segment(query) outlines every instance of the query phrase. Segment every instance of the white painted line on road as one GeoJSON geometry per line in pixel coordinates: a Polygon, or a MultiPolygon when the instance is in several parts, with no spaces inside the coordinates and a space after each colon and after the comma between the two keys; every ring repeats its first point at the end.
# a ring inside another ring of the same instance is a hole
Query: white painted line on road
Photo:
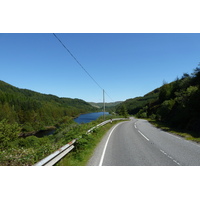
{"type": "Polygon", "coordinates": [[[165,152],[164,151],[160,149],[161,152],[165,154],[165,152]]]}
{"type": "Polygon", "coordinates": [[[168,155],[169,158],[173,160],[173,158],[172,157],[168,155]]]}
{"type": "Polygon", "coordinates": [[[134,127],[137,129],[136,123],[135,125],[134,123],[134,127]]]}
{"type": "Polygon", "coordinates": [[[138,131],[145,139],[149,141],[149,140],[146,136],[141,133],[142,132],[138,130],[138,131]]]}
{"type": "MultiPolygon", "coordinates": [[[[108,143],[109,140],[111,135],[117,126],[121,124],[120,122],[119,124],[115,125],[111,131],[109,135],[105,145],[104,148],[100,161],[99,166],[103,166],[102,165],[104,159],[105,153],[108,143]]],[[[122,123],[124,123],[123,121],[122,123]]]]}
{"type": "Polygon", "coordinates": [[[174,161],[172,162],[174,162],[178,165],[180,166],[180,163],[179,163],[165,152],[161,149],[159,150],[169,158],[172,160],[174,161]]]}
{"type": "Polygon", "coordinates": [[[173,160],[174,162],[180,166],[180,162],[179,164],[176,160],[173,160]]]}

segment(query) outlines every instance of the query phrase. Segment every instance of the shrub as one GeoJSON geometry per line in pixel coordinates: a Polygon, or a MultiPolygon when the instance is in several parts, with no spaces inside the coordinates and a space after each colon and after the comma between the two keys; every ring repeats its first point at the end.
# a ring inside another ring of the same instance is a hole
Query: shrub
{"type": "Polygon", "coordinates": [[[1,146],[0,148],[3,149],[4,149],[10,146],[12,141],[13,141],[17,139],[20,132],[20,128],[18,124],[17,123],[11,124],[8,123],[5,119],[0,122],[0,142],[1,146]]]}

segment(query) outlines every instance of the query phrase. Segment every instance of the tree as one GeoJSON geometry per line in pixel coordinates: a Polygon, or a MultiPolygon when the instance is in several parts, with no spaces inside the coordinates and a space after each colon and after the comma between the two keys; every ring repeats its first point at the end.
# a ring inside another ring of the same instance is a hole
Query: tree
{"type": "Polygon", "coordinates": [[[20,128],[18,124],[17,123],[11,124],[8,123],[7,120],[3,119],[5,120],[0,121],[0,148],[3,149],[8,147],[10,143],[11,142],[12,142],[16,139],[18,138],[18,134],[20,133],[20,128]]]}
{"type": "Polygon", "coordinates": [[[165,100],[157,110],[157,114],[160,119],[164,121],[167,119],[168,119],[169,116],[171,111],[172,111],[173,107],[175,104],[175,100],[171,99],[172,100],[165,100]]]}
{"type": "Polygon", "coordinates": [[[122,105],[120,111],[119,110],[120,115],[124,116],[126,119],[128,116],[128,114],[127,109],[125,105],[122,105]]]}
{"type": "Polygon", "coordinates": [[[170,84],[165,84],[161,87],[159,95],[159,99],[161,103],[165,101],[165,100],[169,100],[171,95],[172,89],[172,85],[170,84]]]}
{"type": "MultiPolygon", "coordinates": [[[[200,67],[196,67],[194,70],[194,73],[193,71],[192,75],[194,79],[193,80],[193,84],[196,85],[200,85],[200,67]]],[[[198,65],[200,66],[200,64],[198,65]]]]}

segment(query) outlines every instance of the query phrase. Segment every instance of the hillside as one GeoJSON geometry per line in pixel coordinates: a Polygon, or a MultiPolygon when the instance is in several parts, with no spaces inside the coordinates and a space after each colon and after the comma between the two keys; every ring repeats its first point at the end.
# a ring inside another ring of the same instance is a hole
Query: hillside
{"type": "Polygon", "coordinates": [[[22,129],[25,133],[27,131],[40,130],[45,126],[49,126],[54,125],[59,122],[63,120],[67,117],[74,117],[82,113],[95,111],[95,108],[88,103],[82,100],[78,99],[64,98],[60,98],[56,96],[43,94],[29,90],[25,89],[20,89],[2,81],[0,81],[0,120],[6,120],[10,123],[17,123],[22,125],[22,129]]]}
{"type": "MultiPolygon", "coordinates": [[[[123,102],[121,101],[116,101],[118,102],[105,103],[105,107],[107,108],[116,106],[121,103],[123,102]]],[[[103,108],[103,103],[101,102],[97,103],[93,102],[87,102],[94,107],[98,108],[100,108],[98,109],[103,108]]]]}
{"type": "Polygon", "coordinates": [[[138,97],[130,99],[128,99],[117,106],[116,107],[116,111],[118,114],[122,114],[120,113],[123,106],[124,107],[127,109],[128,114],[133,115],[137,114],[140,110],[141,109],[147,104],[157,99],[159,95],[159,91],[160,89],[158,88],[147,94],[142,97],[138,97]]]}
{"type": "Polygon", "coordinates": [[[165,123],[169,126],[183,130],[189,131],[196,137],[200,137],[200,84],[200,68],[197,67],[192,74],[188,74],[184,73],[181,79],[177,79],[170,83],[166,83],[161,87],[147,94],[143,97],[138,97],[133,99],[129,99],[124,102],[117,107],[117,112],[120,113],[122,107],[126,107],[129,114],[136,114],[137,117],[151,118],[161,122],[165,123]]]}

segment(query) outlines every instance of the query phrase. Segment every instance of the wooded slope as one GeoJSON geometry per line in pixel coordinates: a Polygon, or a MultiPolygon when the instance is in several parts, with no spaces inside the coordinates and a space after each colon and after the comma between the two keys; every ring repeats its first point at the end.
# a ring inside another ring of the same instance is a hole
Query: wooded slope
{"type": "Polygon", "coordinates": [[[78,99],[64,98],[60,98],[56,96],[43,94],[29,90],[25,89],[20,89],[2,81],[0,81],[0,121],[6,119],[10,124],[15,122],[22,125],[22,131],[28,131],[39,130],[46,126],[54,125],[65,118],[66,116],[71,117],[75,117],[81,113],[90,112],[96,109],[86,102],[82,100],[78,99]]]}
{"type": "Polygon", "coordinates": [[[146,117],[158,120],[164,122],[173,127],[185,130],[192,131],[195,137],[200,137],[200,68],[197,67],[194,72],[190,74],[184,73],[182,77],[170,83],[166,83],[161,87],[147,94],[143,97],[138,97],[133,99],[129,99],[124,102],[118,106],[117,111],[120,112],[122,106],[125,106],[129,114],[136,114],[137,117],[142,117],[146,118],[146,117]]]}

